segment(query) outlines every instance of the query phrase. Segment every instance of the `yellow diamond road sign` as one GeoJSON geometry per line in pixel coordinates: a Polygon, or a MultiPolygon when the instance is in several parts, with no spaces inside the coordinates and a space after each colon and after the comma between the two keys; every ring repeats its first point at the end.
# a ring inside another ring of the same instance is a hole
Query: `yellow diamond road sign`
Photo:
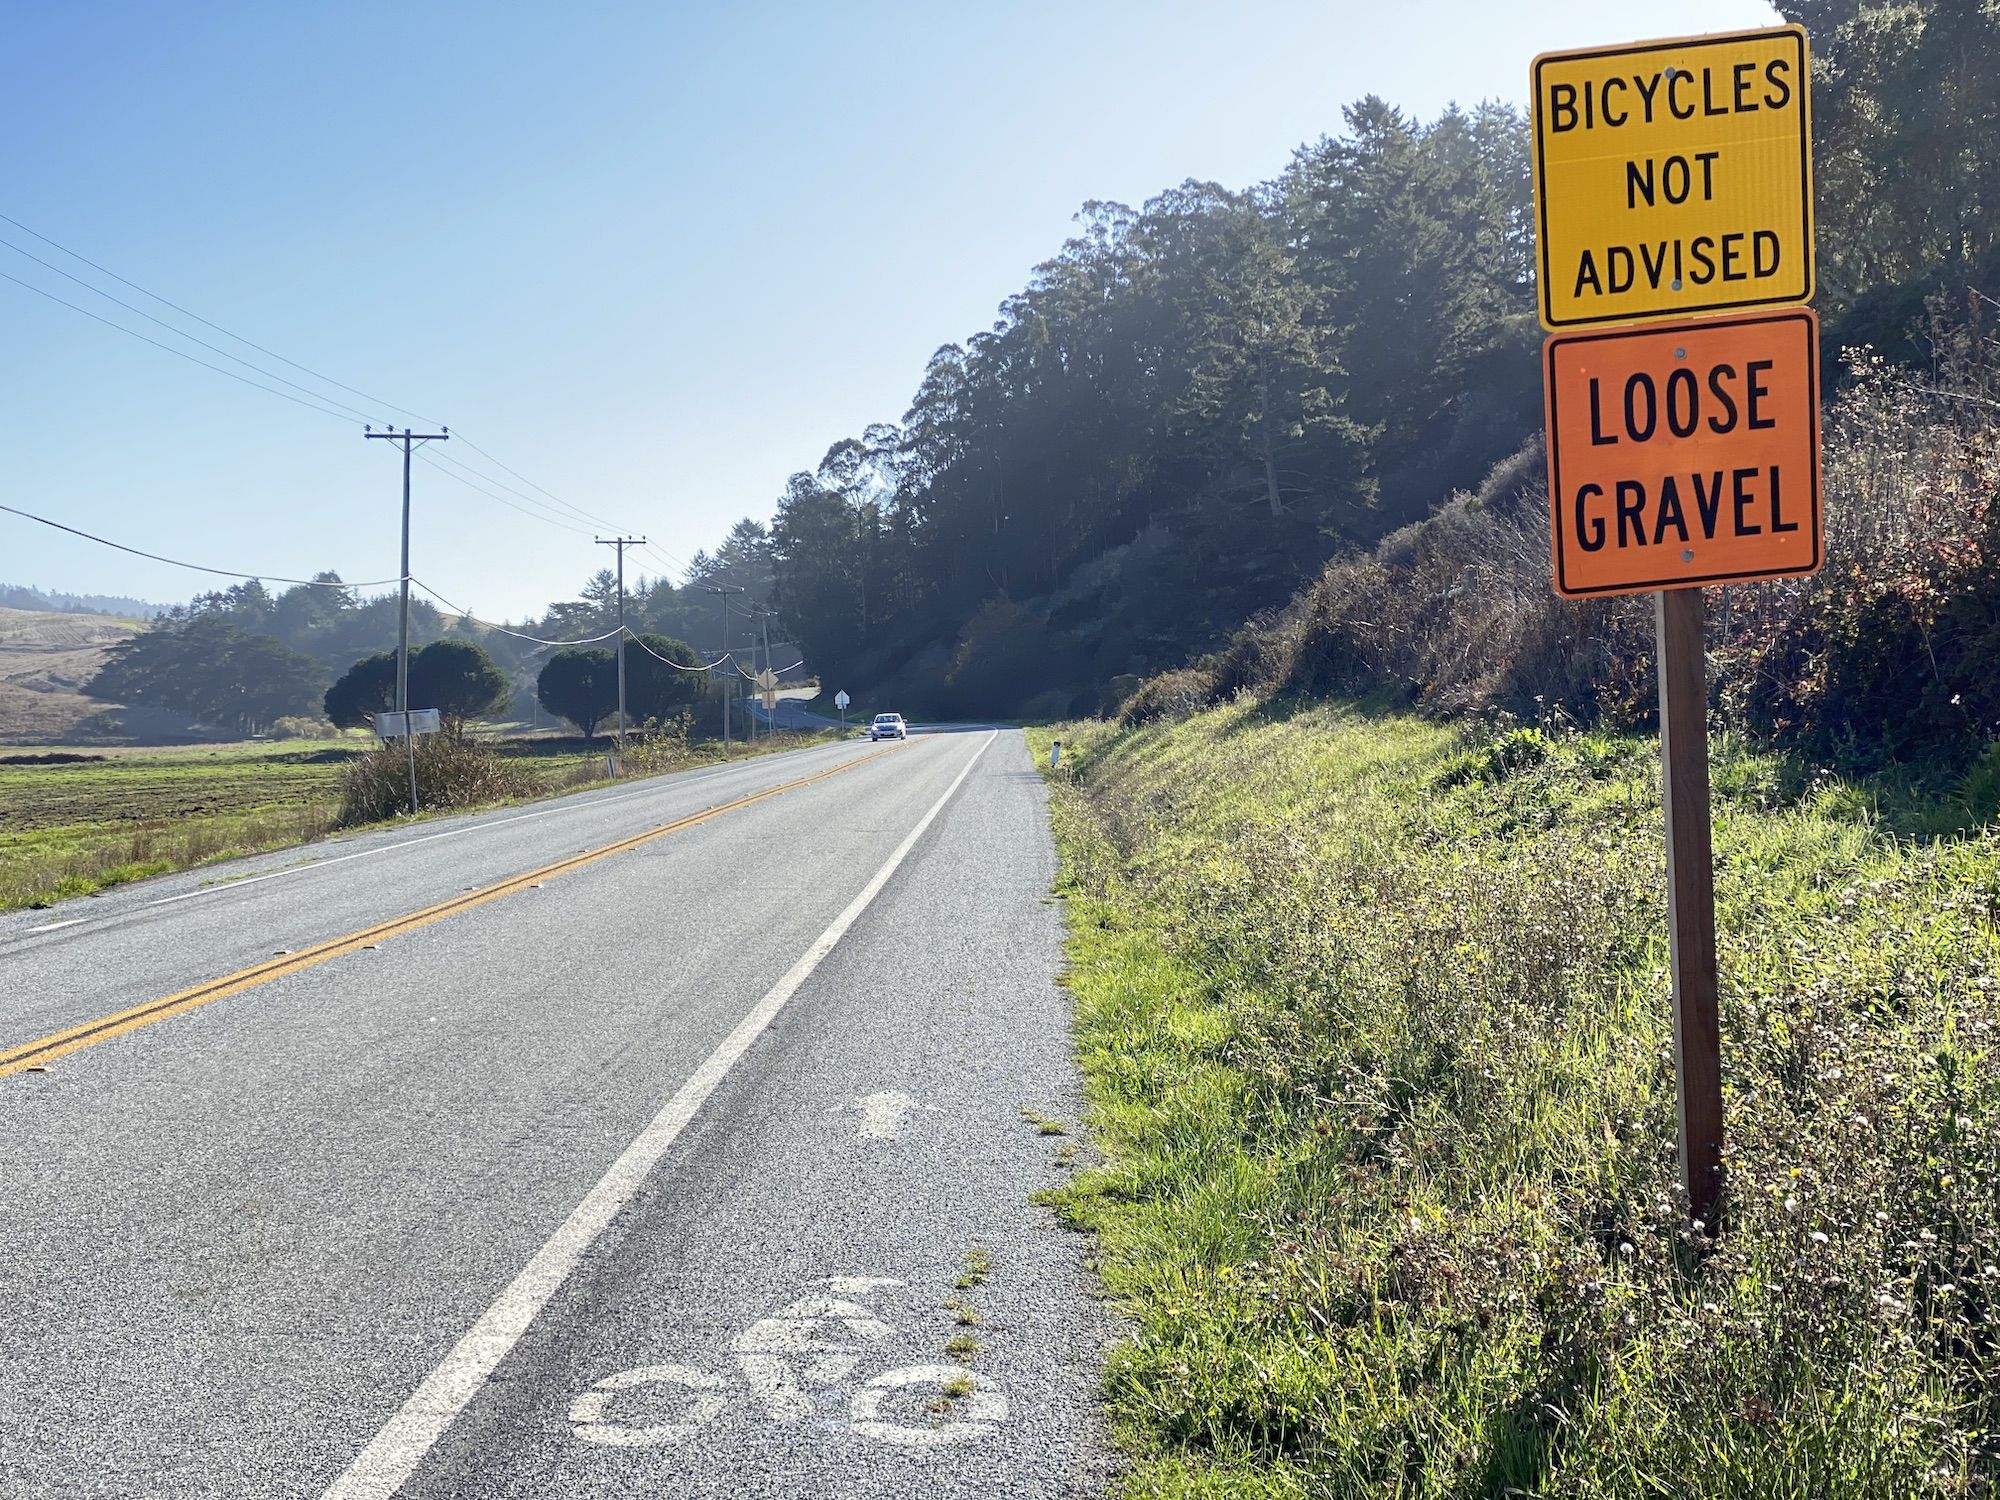
{"type": "Polygon", "coordinates": [[[1783,28],[1543,55],[1534,61],[1533,141],[1542,323],[1552,330],[1807,302],[1815,289],[1807,45],[1803,28],[1783,28]]]}

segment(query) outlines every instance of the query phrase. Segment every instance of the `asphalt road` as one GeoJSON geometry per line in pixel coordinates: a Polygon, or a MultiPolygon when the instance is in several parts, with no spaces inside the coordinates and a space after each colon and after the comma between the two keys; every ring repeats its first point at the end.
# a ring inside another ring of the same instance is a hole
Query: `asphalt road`
{"type": "Polygon", "coordinates": [[[1034,1123],[1078,1118],[1042,790],[1018,734],[983,731],[836,745],[237,862],[0,920],[0,1497],[1049,1496],[1100,1494],[1108,1477],[1091,1398],[1107,1329],[1083,1271],[1083,1247],[1029,1197],[1062,1177],[1072,1140],[1034,1123]]]}

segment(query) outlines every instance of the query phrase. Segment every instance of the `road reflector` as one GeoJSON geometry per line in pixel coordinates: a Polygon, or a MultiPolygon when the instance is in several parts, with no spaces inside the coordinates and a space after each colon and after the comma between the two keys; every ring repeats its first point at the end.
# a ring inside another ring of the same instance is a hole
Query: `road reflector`
{"type": "Polygon", "coordinates": [[[1541,55],[1532,66],[1532,142],[1542,323],[1550,330],[1808,302],[1815,289],[1808,46],[1803,28],[1788,27],[1541,55]]]}
{"type": "Polygon", "coordinates": [[[1808,309],[1606,331],[1551,335],[1543,345],[1554,580],[1557,593],[1577,597],[1811,574],[1822,561],[1817,323],[1808,309]]]}

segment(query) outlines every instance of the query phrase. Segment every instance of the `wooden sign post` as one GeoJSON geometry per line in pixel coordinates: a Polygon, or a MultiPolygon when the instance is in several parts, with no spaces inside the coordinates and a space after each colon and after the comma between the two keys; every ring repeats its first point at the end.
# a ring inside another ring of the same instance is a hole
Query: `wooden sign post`
{"type": "Polygon", "coordinates": [[[1679,1137],[1683,1180],[1692,1214],[1712,1232],[1717,1228],[1716,1207],[1722,1183],[1723,1104],[1721,1090],[1719,998],[1714,906],[1705,661],[1705,606],[1700,588],[1662,590],[1656,594],[1657,664],[1667,848],[1668,911],[1679,1137]]]}
{"type": "Polygon", "coordinates": [[[1807,308],[1814,280],[1807,46],[1799,27],[1543,55],[1534,62],[1534,166],[1544,359],[1553,584],[1568,598],[1654,591],[1680,1164],[1691,1214],[1713,1234],[1719,1227],[1724,1139],[1702,585],[1811,574],[1821,563],[1817,322],[1807,308]]]}

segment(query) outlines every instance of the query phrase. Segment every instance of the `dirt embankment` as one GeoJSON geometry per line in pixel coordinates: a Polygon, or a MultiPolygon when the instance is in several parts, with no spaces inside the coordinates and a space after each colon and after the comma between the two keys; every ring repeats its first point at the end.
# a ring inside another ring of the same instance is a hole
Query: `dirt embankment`
{"type": "Polygon", "coordinates": [[[124,709],[85,697],[81,690],[101,666],[110,647],[144,629],[144,622],[118,616],[0,609],[0,743],[33,744],[152,736],[178,737],[185,732],[185,721],[150,710],[124,709]]]}

